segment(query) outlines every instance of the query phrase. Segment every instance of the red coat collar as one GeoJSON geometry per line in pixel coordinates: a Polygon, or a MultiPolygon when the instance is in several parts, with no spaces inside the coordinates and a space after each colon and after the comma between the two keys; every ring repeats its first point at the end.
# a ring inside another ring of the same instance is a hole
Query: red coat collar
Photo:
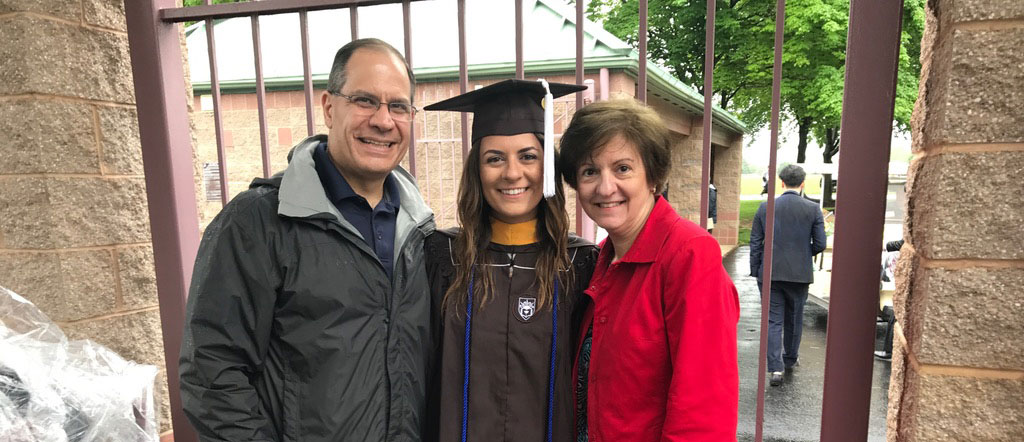
{"type": "MultiPolygon", "coordinates": [[[[634,263],[649,263],[655,261],[671,231],[670,227],[681,219],[666,199],[657,195],[654,207],[636,239],[620,261],[634,263]]],[[[603,247],[600,254],[599,262],[612,259],[614,252],[611,247],[603,247]]]]}

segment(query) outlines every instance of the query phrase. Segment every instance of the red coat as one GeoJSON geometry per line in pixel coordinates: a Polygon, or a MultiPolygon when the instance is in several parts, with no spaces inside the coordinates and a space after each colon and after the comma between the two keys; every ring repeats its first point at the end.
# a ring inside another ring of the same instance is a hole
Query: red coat
{"type": "Polygon", "coordinates": [[[738,397],[737,333],[739,304],[737,292],[722,264],[720,247],[713,237],[694,223],[680,218],[663,198],[658,198],[649,218],[630,249],[619,262],[612,264],[614,249],[608,242],[602,249],[587,293],[593,301],[584,318],[593,325],[592,349],[588,375],[587,416],[590,442],[621,441],[736,441],[738,397]]]}

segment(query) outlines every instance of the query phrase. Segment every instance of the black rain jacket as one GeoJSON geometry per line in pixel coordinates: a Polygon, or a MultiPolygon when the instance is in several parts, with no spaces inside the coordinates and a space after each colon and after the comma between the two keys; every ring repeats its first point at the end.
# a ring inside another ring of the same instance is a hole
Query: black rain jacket
{"type": "Polygon", "coordinates": [[[255,179],[249,189],[232,200],[206,229],[193,271],[180,362],[181,393],[184,410],[203,441],[420,441],[425,419],[425,377],[431,365],[430,298],[423,256],[424,238],[434,230],[433,215],[419,193],[413,178],[398,167],[393,174],[399,183],[401,207],[397,218],[393,280],[389,279],[375,253],[329,201],[314,168],[312,150],[327,137],[318,134],[295,146],[286,171],[269,179],[255,179]]]}

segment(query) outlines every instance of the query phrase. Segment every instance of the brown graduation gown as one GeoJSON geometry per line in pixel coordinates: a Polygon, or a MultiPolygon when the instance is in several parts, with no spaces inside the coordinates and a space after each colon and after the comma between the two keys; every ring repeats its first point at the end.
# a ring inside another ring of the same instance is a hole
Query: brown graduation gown
{"type": "MultiPolygon", "coordinates": [[[[468,442],[517,441],[544,442],[546,435],[547,405],[552,327],[550,303],[542,309],[530,309],[530,303],[537,298],[534,268],[540,246],[536,244],[513,246],[491,243],[488,250],[491,265],[485,266],[493,277],[495,291],[487,303],[481,306],[481,293],[474,291],[470,357],[468,442]]],[[[459,259],[451,254],[455,233],[454,229],[435,233],[426,240],[425,252],[435,315],[435,343],[439,360],[434,372],[428,400],[428,419],[436,419],[429,424],[425,440],[461,441],[463,372],[464,368],[465,304],[461,303],[460,314],[441,308],[441,300],[455,277],[454,263],[459,259]]],[[[575,439],[572,366],[578,335],[578,328],[586,297],[583,291],[589,282],[597,254],[597,247],[577,237],[570,237],[569,254],[573,261],[573,286],[567,290],[564,281],[559,281],[558,331],[556,353],[553,420],[553,441],[567,442],[575,439]]]]}

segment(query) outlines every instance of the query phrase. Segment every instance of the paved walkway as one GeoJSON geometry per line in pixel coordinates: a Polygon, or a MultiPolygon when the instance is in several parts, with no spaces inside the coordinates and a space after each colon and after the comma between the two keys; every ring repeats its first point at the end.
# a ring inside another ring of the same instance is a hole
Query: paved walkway
{"type": "MultiPolygon", "coordinates": [[[[821,399],[824,376],[824,354],[827,310],[808,302],[805,310],[803,334],[800,352],[800,366],[786,375],[785,383],[778,387],[766,386],[764,426],[764,442],[792,442],[817,441],[820,433],[821,399]]],[[[756,416],[757,385],[760,333],[760,297],[755,279],[749,276],[749,246],[741,246],[724,258],[724,264],[738,289],[741,307],[741,315],[738,327],[738,346],[740,386],[738,441],[753,441],[756,416]]],[[[890,363],[876,360],[874,364],[869,425],[869,441],[885,441],[888,384],[890,376],[890,363]]],[[[880,323],[876,328],[878,345],[884,329],[880,323]]]]}

